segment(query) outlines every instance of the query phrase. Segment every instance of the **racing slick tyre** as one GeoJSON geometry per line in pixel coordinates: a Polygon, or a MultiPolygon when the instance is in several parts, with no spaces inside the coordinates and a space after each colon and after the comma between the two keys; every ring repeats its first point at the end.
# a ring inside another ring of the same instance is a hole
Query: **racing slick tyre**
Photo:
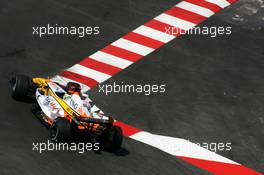
{"type": "Polygon", "coordinates": [[[72,134],[72,130],[70,122],[66,119],[62,117],[58,117],[51,126],[50,129],[50,137],[51,141],[58,142],[65,142],[70,141],[72,134]]]}
{"type": "Polygon", "coordinates": [[[12,97],[17,100],[28,101],[33,99],[33,94],[34,93],[30,94],[30,90],[32,86],[31,80],[28,76],[24,75],[17,75],[13,77],[10,82],[11,83],[12,91],[12,97]]]}
{"type": "Polygon", "coordinates": [[[114,152],[118,151],[121,147],[123,140],[123,134],[121,128],[117,126],[112,126],[110,129],[107,139],[107,142],[106,142],[104,147],[107,151],[114,152]]]}

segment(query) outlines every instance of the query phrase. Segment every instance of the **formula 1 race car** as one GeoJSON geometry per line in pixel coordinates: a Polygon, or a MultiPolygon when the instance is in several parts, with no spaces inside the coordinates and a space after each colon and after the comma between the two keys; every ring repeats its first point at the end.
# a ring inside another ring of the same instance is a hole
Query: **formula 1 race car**
{"type": "Polygon", "coordinates": [[[123,137],[122,131],[120,127],[114,125],[114,118],[105,116],[95,105],[91,106],[91,101],[87,94],[81,92],[81,88],[80,84],[73,82],[68,82],[67,85],[62,85],[49,79],[39,78],[30,78],[24,75],[15,75],[10,81],[12,88],[12,97],[17,100],[22,101],[32,102],[34,107],[33,107],[32,111],[50,130],[50,139],[55,142],[70,141],[81,135],[87,136],[90,140],[92,142],[100,143],[100,148],[110,151],[115,151],[121,148],[123,137]]]}

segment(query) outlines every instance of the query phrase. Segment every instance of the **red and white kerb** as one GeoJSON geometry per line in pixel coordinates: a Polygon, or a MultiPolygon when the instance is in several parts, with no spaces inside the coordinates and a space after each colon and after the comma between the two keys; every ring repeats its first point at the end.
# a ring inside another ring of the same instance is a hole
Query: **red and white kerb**
{"type": "Polygon", "coordinates": [[[210,151],[195,144],[187,140],[180,138],[171,137],[153,134],[145,131],[143,131],[130,125],[128,125],[122,122],[116,122],[115,125],[120,126],[125,136],[154,147],[167,153],[172,155],[193,165],[209,172],[216,175],[263,175],[255,171],[242,165],[222,156],[210,151]]]}
{"type": "Polygon", "coordinates": [[[96,85],[105,81],[113,76],[157,49],[172,40],[179,36],[188,30],[202,22],[221,10],[238,0],[186,0],[179,3],[168,10],[130,32],[121,38],[86,58],[77,64],[62,72],[53,78],[54,81],[59,81],[61,84],[69,81],[75,81],[82,84],[83,89],[88,90],[96,85]],[[168,32],[170,28],[174,30],[169,32],[168,32]]]}

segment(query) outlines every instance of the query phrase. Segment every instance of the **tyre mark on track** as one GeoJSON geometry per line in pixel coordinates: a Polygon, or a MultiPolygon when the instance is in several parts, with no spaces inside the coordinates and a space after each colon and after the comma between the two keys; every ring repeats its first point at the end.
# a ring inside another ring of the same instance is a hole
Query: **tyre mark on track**
{"type": "Polygon", "coordinates": [[[25,52],[25,49],[16,49],[18,50],[8,51],[6,53],[0,54],[0,58],[4,58],[13,56],[17,54],[19,54],[25,52]]]}

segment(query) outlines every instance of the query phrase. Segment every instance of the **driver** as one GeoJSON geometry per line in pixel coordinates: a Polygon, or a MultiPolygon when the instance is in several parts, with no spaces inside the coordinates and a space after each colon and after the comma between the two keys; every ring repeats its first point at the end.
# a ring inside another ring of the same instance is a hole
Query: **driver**
{"type": "Polygon", "coordinates": [[[75,94],[81,96],[81,88],[80,84],[72,82],[68,82],[65,88],[68,93],[68,94],[72,95],[75,94]]]}
{"type": "Polygon", "coordinates": [[[84,96],[81,92],[81,88],[80,84],[73,82],[68,82],[65,88],[65,89],[67,93],[63,96],[63,100],[69,103],[70,103],[70,105],[74,107],[74,109],[84,117],[90,117],[91,115],[91,105],[88,98],[84,96]],[[82,104],[83,105],[79,106],[74,102],[78,102],[82,104]]]}

